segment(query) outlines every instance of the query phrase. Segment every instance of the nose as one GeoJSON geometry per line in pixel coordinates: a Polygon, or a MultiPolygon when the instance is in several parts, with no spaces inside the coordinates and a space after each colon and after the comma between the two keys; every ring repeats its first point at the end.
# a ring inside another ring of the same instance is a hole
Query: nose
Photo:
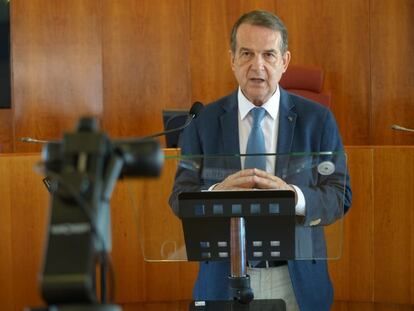
{"type": "Polygon", "coordinates": [[[264,69],[264,60],[261,54],[257,54],[252,60],[252,69],[260,71],[264,69]]]}

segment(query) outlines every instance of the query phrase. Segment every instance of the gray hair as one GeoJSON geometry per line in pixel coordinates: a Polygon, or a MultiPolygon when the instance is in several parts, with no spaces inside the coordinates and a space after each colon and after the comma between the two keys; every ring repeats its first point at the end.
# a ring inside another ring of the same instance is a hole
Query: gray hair
{"type": "Polygon", "coordinates": [[[261,26],[280,32],[282,37],[282,40],[280,48],[282,55],[284,55],[288,48],[288,33],[286,28],[284,24],[281,19],[277,16],[267,11],[261,10],[256,10],[247,13],[243,15],[237,20],[232,29],[230,42],[231,50],[234,54],[236,51],[236,37],[238,29],[241,24],[248,24],[252,25],[261,26]]]}

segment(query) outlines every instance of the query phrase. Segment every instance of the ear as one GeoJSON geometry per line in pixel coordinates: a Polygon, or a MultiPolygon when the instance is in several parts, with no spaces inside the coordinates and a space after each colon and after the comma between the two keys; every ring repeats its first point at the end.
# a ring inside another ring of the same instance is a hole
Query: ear
{"type": "Polygon", "coordinates": [[[229,50],[229,54],[231,66],[231,67],[234,72],[235,67],[235,63],[234,65],[235,60],[235,56],[233,52],[231,51],[233,50],[229,50]]]}
{"type": "Polygon", "coordinates": [[[286,72],[287,69],[291,59],[291,55],[290,51],[286,51],[282,59],[283,61],[283,73],[286,72]]]}

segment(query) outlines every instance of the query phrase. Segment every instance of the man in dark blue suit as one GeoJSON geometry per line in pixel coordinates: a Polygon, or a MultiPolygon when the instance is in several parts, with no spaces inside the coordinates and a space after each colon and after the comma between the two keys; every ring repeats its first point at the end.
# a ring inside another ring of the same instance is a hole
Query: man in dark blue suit
{"type": "MultiPolygon", "coordinates": [[[[260,107],[266,110],[261,124],[267,153],[287,154],[297,152],[343,151],[343,147],[338,129],[333,115],[327,108],[303,98],[286,92],[278,84],[290,61],[290,53],[287,48],[287,31],[281,20],[271,13],[264,11],[254,11],[241,16],[233,27],[231,38],[231,65],[239,86],[237,91],[207,106],[198,118],[184,131],[182,139],[182,154],[247,154],[249,134],[252,128],[252,108],[260,107]]],[[[333,222],[343,215],[343,206],[347,210],[351,203],[351,192],[346,167],[338,168],[339,172],[334,176],[323,178],[312,176],[291,179],[283,177],[283,165],[275,156],[266,158],[265,169],[246,168],[244,159],[240,160],[239,170],[217,183],[206,187],[212,190],[223,190],[247,188],[281,189],[294,191],[296,195],[296,213],[302,222],[296,229],[296,238],[305,249],[326,249],[322,226],[333,222]]],[[[329,310],[333,300],[333,289],[328,273],[326,261],[313,259],[291,261],[264,265],[256,263],[247,270],[252,278],[252,285],[256,298],[283,298],[287,303],[287,310],[329,310]]],[[[194,291],[194,298],[198,300],[211,300],[228,299],[228,278],[230,271],[229,262],[202,262],[194,291]]],[[[192,184],[186,170],[178,169],[172,199],[172,206],[176,210],[176,196],[182,191],[199,190],[203,187],[192,184]]]]}

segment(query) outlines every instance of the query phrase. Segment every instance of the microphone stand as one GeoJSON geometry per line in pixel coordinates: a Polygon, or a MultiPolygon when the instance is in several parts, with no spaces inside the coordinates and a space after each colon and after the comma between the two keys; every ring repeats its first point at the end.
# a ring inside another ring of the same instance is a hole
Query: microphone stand
{"type": "Polygon", "coordinates": [[[229,282],[230,294],[233,299],[243,304],[248,304],[253,300],[254,296],[253,292],[250,286],[250,278],[248,274],[247,276],[246,269],[247,264],[246,257],[245,225],[245,219],[242,217],[234,217],[230,219],[230,236],[231,268],[231,274],[229,277],[229,282]]]}

